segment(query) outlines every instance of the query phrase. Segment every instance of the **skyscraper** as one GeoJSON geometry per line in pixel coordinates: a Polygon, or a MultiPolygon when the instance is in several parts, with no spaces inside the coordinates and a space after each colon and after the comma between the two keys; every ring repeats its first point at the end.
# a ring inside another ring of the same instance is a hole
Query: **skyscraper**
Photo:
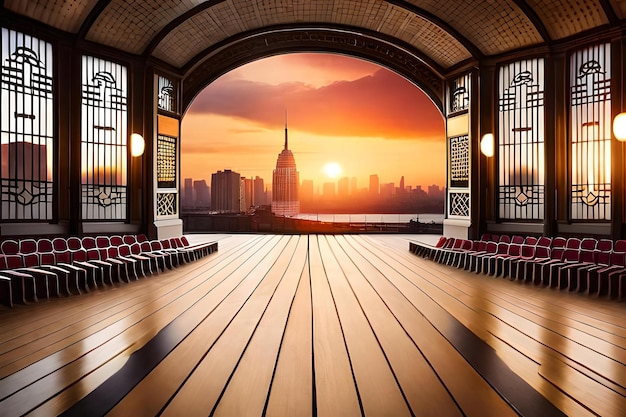
{"type": "Polygon", "coordinates": [[[241,211],[240,203],[241,203],[241,184],[240,174],[227,169],[226,170],[213,173],[211,179],[211,210],[224,213],[236,213],[241,211]]]}
{"type": "Polygon", "coordinates": [[[273,172],[272,191],[272,211],[275,215],[282,216],[293,216],[299,214],[300,210],[300,205],[298,193],[299,181],[299,174],[296,168],[295,159],[292,152],[288,148],[288,130],[286,121],[285,126],[285,133],[284,148],[278,156],[276,168],[273,172]]]}
{"type": "Polygon", "coordinates": [[[379,178],[377,174],[370,175],[369,191],[370,195],[374,196],[378,196],[379,192],[379,178]]]}

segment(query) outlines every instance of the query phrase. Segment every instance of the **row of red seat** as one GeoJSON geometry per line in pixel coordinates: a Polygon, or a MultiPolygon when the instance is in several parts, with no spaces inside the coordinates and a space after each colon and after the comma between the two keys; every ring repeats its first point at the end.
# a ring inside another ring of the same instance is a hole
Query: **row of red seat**
{"type": "Polygon", "coordinates": [[[33,239],[5,240],[0,244],[0,300],[10,306],[17,302],[24,303],[54,296],[77,294],[99,286],[112,285],[116,282],[128,282],[132,279],[138,280],[140,274],[144,277],[200,258],[217,250],[217,243],[213,242],[191,245],[186,237],[155,240],[150,241],[144,234],[137,235],[85,237],[65,237],[33,239]]]}
{"type": "Polygon", "coordinates": [[[410,242],[410,250],[417,255],[445,264],[488,275],[508,277],[512,280],[520,280],[572,291],[582,291],[600,296],[606,295],[612,298],[623,299],[626,285],[626,240],[613,241],[609,239],[549,237],[483,235],[480,240],[475,241],[464,239],[441,237],[435,246],[417,242],[410,242]]]}

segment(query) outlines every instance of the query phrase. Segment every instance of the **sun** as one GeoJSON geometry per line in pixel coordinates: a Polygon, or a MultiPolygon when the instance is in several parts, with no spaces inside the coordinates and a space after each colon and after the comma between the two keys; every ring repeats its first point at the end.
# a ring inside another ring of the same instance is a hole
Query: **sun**
{"type": "Polygon", "coordinates": [[[323,170],[328,177],[331,178],[336,178],[342,173],[342,169],[340,165],[338,163],[334,162],[329,162],[324,166],[323,170]]]}

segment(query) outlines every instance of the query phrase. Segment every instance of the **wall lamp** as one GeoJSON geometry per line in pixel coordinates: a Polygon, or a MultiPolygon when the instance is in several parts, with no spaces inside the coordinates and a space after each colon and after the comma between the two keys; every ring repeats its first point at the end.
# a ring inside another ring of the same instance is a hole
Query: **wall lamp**
{"type": "Polygon", "coordinates": [[[131,155],[134,157],[138,157],[143,155],[145,148],[145,141],[143,137],[141,135],[137,133],[133,133],[131,136],[130,140],[131,150],[131,155]]]}
{"type": "Polygon", "coordinates": [[[480,149],[483,155],[487,157],[491,157],[494,155],[495,147],[494,142],[494,138],[493,134],[489,133],[488,133],[484,135],[483,136],[480,143],[480,149]]]}
{"type": "Polygon", "coordinates": [[[615,116],[613,123],[613,131],[614,135],[618,140],[623,142],[626,141],[626,112],[622,112],[615,116]]]}

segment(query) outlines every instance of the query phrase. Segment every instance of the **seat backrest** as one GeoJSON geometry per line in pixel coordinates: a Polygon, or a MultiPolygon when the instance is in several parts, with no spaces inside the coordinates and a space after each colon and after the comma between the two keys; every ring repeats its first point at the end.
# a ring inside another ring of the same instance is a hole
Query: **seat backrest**
{"type": "Polygon", "coordinates": [[[581,240],[577,238],[568,238],[565,247],[569,249],[580,249],[581,240]]]}
{"type": "Polygon", "coordinates": [[[612,265],[621,266],[626,266],[626,252],[612,252],[611,255],[611,263],[612,265]]]}
{"type": "Polygon", "coordinates": [[[595,250],[581,249],[580,251],[579,260],[580,262],[591,263],[595,263],[597,258],[597,253],[599,253],[595,250]]]}
{"type": "Polygon", "coordinates": [[[82,249],[82,242],[80,238],[76,237],[70,237],[66,239],[67,244],[67,248],[72,251],[76,251],[82,249]]]}
{"type": "Polygon", "coordinates": [[[533,236],[527,236],[524,241],[525,244],[528,245],[533,245],[533,246],[537,244],[539,239],[533,236]]]}
{"type": "Polygon", "coordinates": [[[110,240],[108,236],[97,236],[96,239],[96,247],[101,249],[105,249],[111,246],[110,240]]]}
{"type": "Polygon", "coordinates": [[[508,243],[512,242],[510,236],[506,235],[500,235],[499,240],[499,242],[508,243]]]}
{"type": "Polygon", "coordinates": [[[171,243],[168,239],[164,239],[160,241],[162,248],[166,249],[170,249],[172,246],[171,247],[171,243]]]}
{"type": "Polygon", "coordinates": [[[471,240],[463,239],[462,242],[460,249],[465,250],[469,250],[472,248],[472,244],[473,242],[471,240]]]}
{"type": "Polygon", "coordinates": [[[481,236],[480,240],[482,241],[486,241],[491,240],[491,235],[488,233],[483,233],[481,236]]]}
{"type": "Polygon", "coordinates": [[[21,255],[24,267],[36,267],[40,265],[40,259],[37,253],[35,252],[36,253],[32,253],[21,255]]]}
{"type": "Polygon", "coordinates": [[[142,253],[142,249],[141,244],[140,244],[136,242],[130,245],[131,254],[138,255],[142,253]]]}
{"type": "Polygon", "coordinates": [[[88,259],[86,250],[82,248],[79,249],[71,251],[73,261],[87,261],[88,259]]]}
{"type": "Polygon", "coordinates": [[[96,240],[95,238],[90,236],[86,236],[81,239],[81,243],[83,248],[88,250],[93,249],[97,247],[96,240]]]}
{"type": "Polygon", "coordinates": [[[610,251],[603,251],[597,250],[596,253],[596,261],[594,261],[598,264],[605,265],[610,265],[611,263],[611,258],[612,252],[610,251]]]}
{"type": "Polygon", "coordinates": [[[566,248],[563,253],[562,260],[568,262],[577,261],[581,260],[580,259],[581,250],[579,249],[566,248]]]}
{"type": "Polygon", "coordinates": [[[543,246],[536,246],[535,249],[535,258],[539,258],[543,259],[552,257],[551,256],[551,250],[549,247],[543,246]]]}
{"type": "Polygon", "coordinates": [[[113,246],[118,247],[124,244],[126,244],[125,243],[122,237],[118,235],[114,235],[109,238],[110,247],[111,246],[113,246]]]}
{"type": "Polygon", "coordinates": [[[190,246],[190,244],[186,236],[181,236],[181,238],[180,238],[184,246],[190,246]]]}
{"type": "Polygon", "coordinates": [[[626,252],[626,240],[620,239],[615,242],[613,250],[617,252],[626,252]]]}
{"type": "Polygon", "coordinates": [[[498,248],[498,243],[491,241],[489,243],[488,241],[485,249],[485,253],[491,254],[495,254],[497,252],[498,248]]]}
{"type": "Polygon", "coordinates": [[[562,260],[564,254],[565,248],[560,246],[556,247],[552,247],[550,251],[551,255],[551,259],[560,260],[562,260]]]}
{"type": "Polygon", "coordinates": [[[595,250],[598,242],[595,238],[583,238],[580,244],[580,248],[586,250],[595,250]]]}
{"type": "Polygon", "coordinates": [[[510,243],[503,242],[499,242],[497,245],[497,253],[500,254],[507,254],[510,246],[510,243]]]}
{"type": "Polygon", "coordinates": [[[119,248],[114,246],[111,246],[103,250],[106,252],[106,258],[115,258],[119,256],[120,255],[119,250],[119,248]]]}
{"type": "Polygon", "coordinates": [[[519,244],[524,243],[525,239],[523,236],[515,235],[511,238],[511,243],[514,243],[519,244]]]}
{"type": "Polygon", "coordinates": [[[17,255],[19,252],[19,245],[17,241],[8,239],[10,240],[8,240],[3,241],[0,245],[0,251],[5,255],[17,255]]]}
{"type": "Polygon", "coordinates": [[[71,253],[72,252],[67,249],[63,250],[56,250],[54,251],[55,263],[71,263],[72,261],[71,253]]]}
{"type": "Polygon", "coordinates": [[[611,252],[613,249],[613,241],[609,239],[600,239],[597,243],[596,248],[598,251],[603,252],[611,252]]]}
{"type": "Polygon", "coordinates": [[[566,247],[567,239],[563,237],[556,237],[552,239],[552,248],[566,247]]]}
{"type": "MultiPolygon", "coordinates": [[[[150,252],[153,250],[150,242],[146,241],[144,241],[139,244],[141,248],[142,252],[150,252]]],[[[131,246],[132,248],[132,245],[131,246]]]]}
{"type": "Polygon", "coordinates": [[[536,256],[537,246],[533,244],[528,244],[526,243],[522,245],[520,255],[525,258],[533,258],[536,256]]]}
{"type": "MultiPolygon", "coordinates": [[[[156,240],[152,240],[154,241],[147,242],[152,250],[154,251],[158,251],[163,249],[163,247],[160,241],[156,240]]],[[[145,242],[142,242],[142,249],[143,247],[143,243],[145,242]]]]}
{"type": "Polygon", "coordinates": [[[52,243],[54,251],[64,251],[68,250],[67,240],[63,238],[60,237],[52,239],[52,243]]]}
{"type": "Polygon", "coordinates": [[[521,253],[522,248],[522,244],[515,243],[511,243],[510,245],[509,243],[508,254],[508,255],[513,256],[519,256],[521,253]]]}
{"type": "MultiPolygon", "coordinates": [[[[128,257],[133,254],[131,250],[131,246],[126,244],[122,244],[118,246],[112,246],[112,248],[115,248],[118,252],[120,256],[128,257]]],[[[140,253],[140,249],[139,247],[139,252],[137,253],[140,253]]]]}
{"type": "Polygon", "coordinates": [[[122,237],[124,243],[131,245],[134,243],[137,243],[137,240],[135,236],[133,235],[124,235],[123,238],[122,237]]]}
{"type": "Polygon", "coordinates": [[[140,234],[136,236],[137,242],[141,243],[149,240],[145,234],[140,234]]]}
{"type": "Polygon", "coordinates": [[[16,254],[12,254],[14,255],[5,255],[6,269],[15,269],[24,267],[24,265],[23,260],[21,256],[16,254]]]}
{"type": "Polygon", "coordinates": [[[537,242],[537,246],[541,246],[548,247],[548,248],[552,246],[552,238],[543,236],[539,238],[537,242]]]}
{"type": "Polygon", "coordinates": [[[24,254],[36,254],[37,252],[37,242],[33,239],[21,239],[19,242],[19,253],[24,254]]]}

